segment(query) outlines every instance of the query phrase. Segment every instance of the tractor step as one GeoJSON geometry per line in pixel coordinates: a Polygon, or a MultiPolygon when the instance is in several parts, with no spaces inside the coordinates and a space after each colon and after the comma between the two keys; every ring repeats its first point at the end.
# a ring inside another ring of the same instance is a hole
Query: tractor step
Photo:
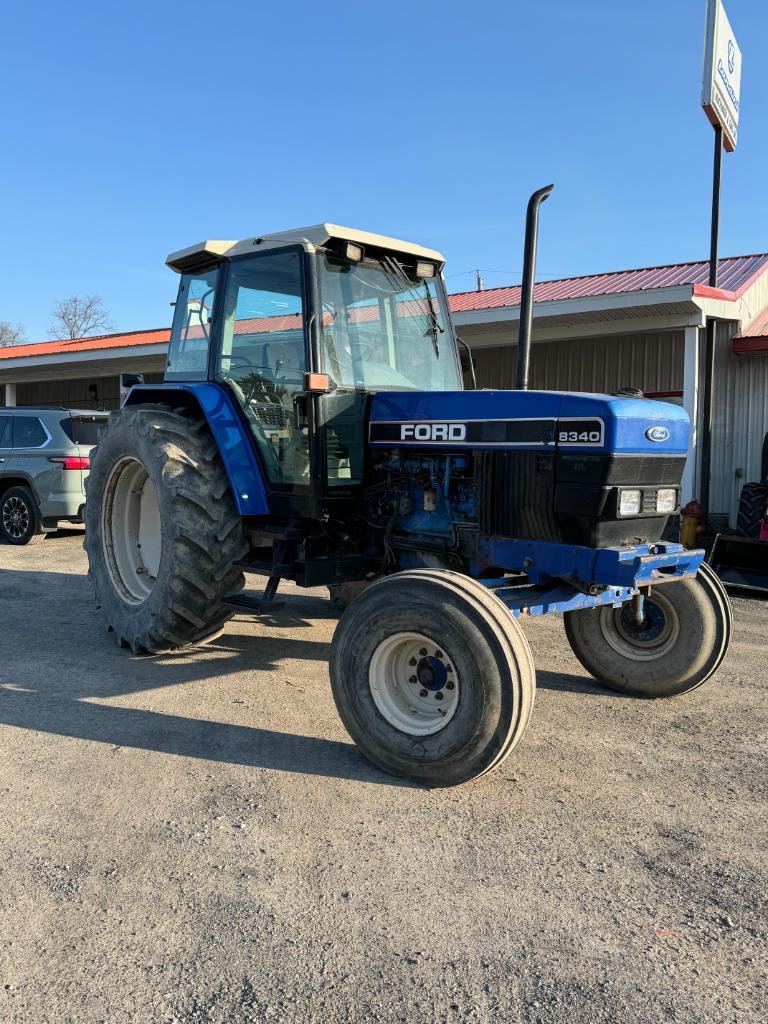
{"type": "Polygon", "coordinates": [[[225,599],[222,603],[239,611],[257,614],[279,610],[284,607],[284,602],[273,600],[280,582],[280,576],[271,576],[262,595],[258,596],[253,592],[245,591],[225,599]]]}
{"type": "Polygon", "coordinates": [[[273,542],[284,541],[282,542],[298,541],[303,539],[305,535],[305,531],[297,527],[291,526],[277,526],[273,527],[265,526],[261,526],[256,528],[250,529],[247,532],[252,542],[258,539],[267,539],[273,542]]]}
{"type": "Polygon", "coordinates": [[[233,563],[236,567],[241,569],[245,572],[257,575],[272,577],[276,574],[280,577],[290,577],[295,573],[296,565],[288,564],[280,564],[276,565],[272,560],[255,560],[244,559],[233,563]]]}

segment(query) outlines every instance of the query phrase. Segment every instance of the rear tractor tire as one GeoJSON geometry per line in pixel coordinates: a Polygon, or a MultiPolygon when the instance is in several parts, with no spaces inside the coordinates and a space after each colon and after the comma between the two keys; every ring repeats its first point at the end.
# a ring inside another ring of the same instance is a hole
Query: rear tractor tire
{"type": "Polygon", "coordinates": [[[654,586],[644,602],[644,620],[640,625],[633,620],[631,604],[573,611],[564,615],[566,635],[574,653],[584,668],[608,689],[634,696],[650,698],[672,697],[691,691],[704,683],[718,668],[728,650],[732,633],[732,613],[729,598],[720,580],[707,564],[702,564],[695,578],[654,586]]]}
{"type": "Polygon", "coordinates": [[[741,536],[752,539],[758,539],[761,531],[761,522],[766,519],[768,506],[768,484],[754,483],[748,483],[743,486],[740,497],[737,522],[737,533],[741,536]]]}
{"type": "Polygon", "coordinates": [[[218,635],[234,611],[222,602],[242,588],[245,579],[236,564],[248,549],[218,449],[206,423],[189,412],[156,405],[126,407],[110,416],[108,427],[91,456],[91,468],[87,481],[85,548],[97,603],[119,643],[137,653],[158,653],[201,644],[218,635]]]}
{"type": "Polygon", "coordinates": [[[344,726],[369,760],[387,772],[435,787],[459,785],[499,766],[523,737],[534,705],[535,673],[529,646],[516,620],[501,602],[480,583],[461,574],[447,570],[419,569],[403,571],[374,581],[342,614],[332,644],[330,672],[333,695],[344,726]]]}

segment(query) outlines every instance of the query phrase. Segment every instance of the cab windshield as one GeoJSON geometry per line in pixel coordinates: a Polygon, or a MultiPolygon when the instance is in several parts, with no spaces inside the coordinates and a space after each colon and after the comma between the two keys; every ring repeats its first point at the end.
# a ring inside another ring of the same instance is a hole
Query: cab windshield
{"type": "Polygon", "coordinates": [[[460,374],[444,292],[439,277],[416,278],[392,256],[350,263],[328,254],[319,256],[322,315],[322,347],[325,370],[337,386],[343,388],[436,391],[461,389],[460,374]]]}

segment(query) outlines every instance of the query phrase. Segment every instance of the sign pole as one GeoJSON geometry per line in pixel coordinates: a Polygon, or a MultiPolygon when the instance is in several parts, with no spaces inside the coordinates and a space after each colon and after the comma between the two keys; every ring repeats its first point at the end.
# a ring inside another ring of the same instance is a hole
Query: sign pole
{"type": "MultiPolygon", "coordinates": [[[[714,151],[709,270],[709,286],[714,289],[718,288],[718,253],[722,155],[723,148],[732,153],[737,145],[740,114],[741,52],[724,8],[723,0],[707,0],[704,58],[702,77],[702,107],[714,130],[714,151]]],[[[710,516],[712,448],[714,417],[715,364],[717,348],[717,320],[711,316],[706,319],[705,355],[703,360],[704,378],[702,392],[702,415],[700,445],[700,499],[706,514],[710,516]]]]}
{"type": "MultiPolygon", "coordinates": [[[[716,321],[710,316],[706,323],[706,339],[704,365],[704,383],[702,405],[702,446],[700,500],[705,512],[709,514],[711,467],[711,442],[714,419],[714,389],[716,321]]],[[[714,151],[709,276],[709,287],[716,288],[718,284],[718,253],[722,150],[722,127],[717,123],[714,127],[714,151]]]]}
{"type": "Polygon", "coordinates": [[[723,144],[722,140],[723,132],[721,125],[714,125],[714,153],[711,228],[709,276],[709,286],[716,289],[718,281],[718,248],[722,155],[723,144]]]}

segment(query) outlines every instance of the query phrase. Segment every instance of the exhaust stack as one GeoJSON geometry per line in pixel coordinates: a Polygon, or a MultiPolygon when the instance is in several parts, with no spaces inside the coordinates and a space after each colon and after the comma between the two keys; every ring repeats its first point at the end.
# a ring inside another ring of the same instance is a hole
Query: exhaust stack
{"type": "Polygon", "coordinates": [[[555,184],[550,184],[538,190],[531,195],[527,208],[522,289],[517,359],[516,389],[527,390],[528,385],[533,304],[537,250],[539,210],[541,203],[547,199],[553,190],[555,184]]]}

